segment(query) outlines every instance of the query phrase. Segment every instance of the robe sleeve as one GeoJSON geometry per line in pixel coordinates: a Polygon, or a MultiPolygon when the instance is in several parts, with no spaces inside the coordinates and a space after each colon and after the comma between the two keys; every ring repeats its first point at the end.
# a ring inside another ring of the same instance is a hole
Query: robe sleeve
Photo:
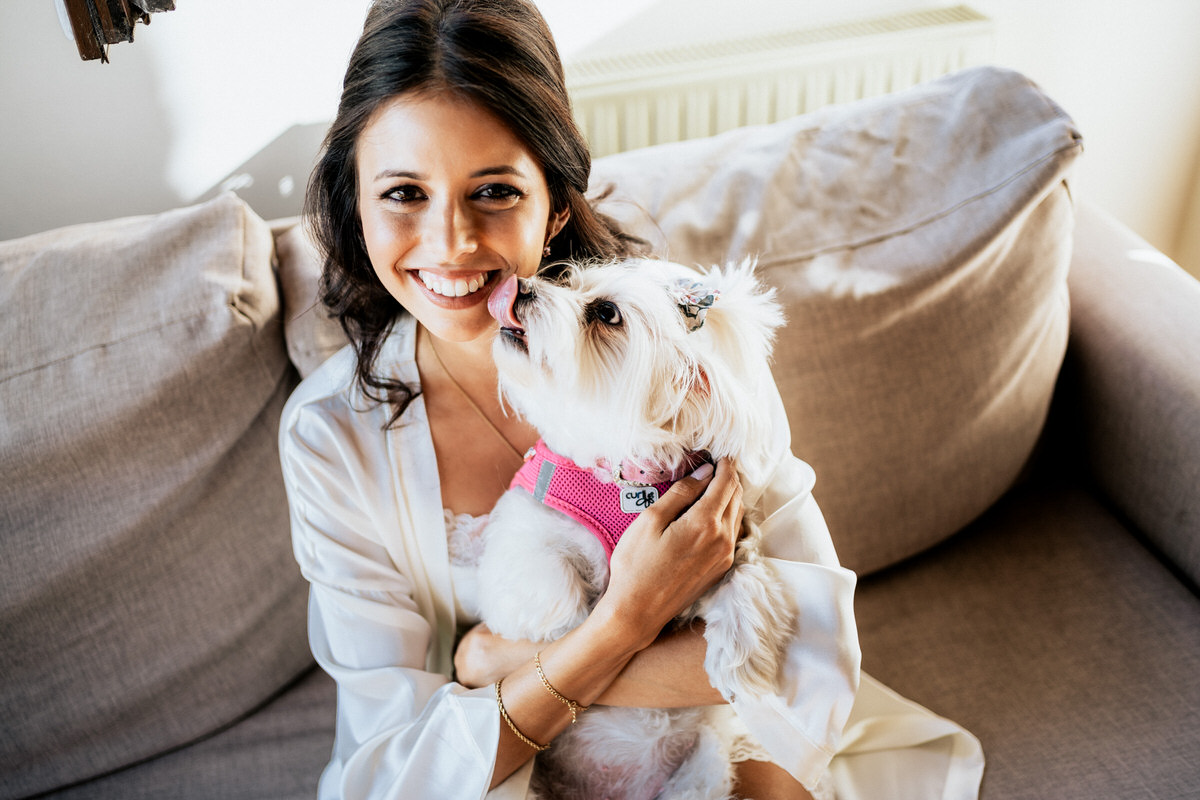
{"type": "Polygon", "coordinates": [[[318,664],[336,681],[338,694],[335,746],[321,781],[319,797],[349,800],[426,797],[485,797],[492,774],[499,732],[499,715],[491,689],[469,690],[426,665],[434,626],[416,598],[413,565],[398,562],[395,548],[386,548],[381,533],[398,521],[379,518],[395,508],[379,496],[390,465],[380,462],[364,432],[376,418],[355,411],[337,397],[305,397],[312,393],[302,384],[285,410],[280,435],[281,461],[290,504],[294,554],[310,586],[309,643],[318,664]]]}

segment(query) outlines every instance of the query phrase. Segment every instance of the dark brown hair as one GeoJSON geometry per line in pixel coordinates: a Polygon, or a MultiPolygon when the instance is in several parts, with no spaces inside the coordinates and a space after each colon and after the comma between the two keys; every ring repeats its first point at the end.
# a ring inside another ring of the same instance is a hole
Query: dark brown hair
{"type": "Polygon", "coordinates": [[[598,260],[627,254],[633,240],[620,234],[608,219],[596,213],[585,198],[591,165],[589,150],[572,117],[561,64],[549,27],[529,0],[376,0],[369,10],[362,35],[350,57],[339,107],[309,182],[305,206],[306,222],[325,258],[320,296],[356,348],[358,380],[367,398],[396,406],[388,425],[394,424],[415,394],[405,383],[375,371],[380,346],[403,308],[383,287],[369,262],[359,217],[355,143],[378,107],[393,97],[415,91],[450,91],[474,101],[502,120],[530,151],[544,172],[553,211],[569,210],[566,227],[552,241],[549,262],[565,259],[598,260]]]}

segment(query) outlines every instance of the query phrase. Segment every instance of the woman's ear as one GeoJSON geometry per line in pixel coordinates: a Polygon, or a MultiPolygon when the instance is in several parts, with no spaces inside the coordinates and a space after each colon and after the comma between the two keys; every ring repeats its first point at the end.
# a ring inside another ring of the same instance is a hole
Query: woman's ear
{"type": "Polygon", "coordinates": [[[560,233],[565,226],[570,216],[570,209],[565,206],[560,210],[552,213],[549,218],[546,233],[546,242],[547,244],[556,236],[560,233]]]}

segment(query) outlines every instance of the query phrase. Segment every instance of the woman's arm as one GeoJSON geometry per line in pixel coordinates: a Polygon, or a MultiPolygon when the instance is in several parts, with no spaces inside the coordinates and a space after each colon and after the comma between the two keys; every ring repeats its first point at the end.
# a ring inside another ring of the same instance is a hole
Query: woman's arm
{"type": "MultiPolygon", "coordinates": [[[[703,621],[691,625],[666,631],[651,645],[635,654],[595,702],[603,705],[648,708],[671,708],[718,704],[726,702],[712,686],[703,666],[706,648],[703,621]]],[[[455,658],[457,678],[464,685],[473,688],[487,686],[532,660],[547,645],[524,640],[514,641],[495,635],[482,623],[469,630],[459,643],[455,658]]]]}

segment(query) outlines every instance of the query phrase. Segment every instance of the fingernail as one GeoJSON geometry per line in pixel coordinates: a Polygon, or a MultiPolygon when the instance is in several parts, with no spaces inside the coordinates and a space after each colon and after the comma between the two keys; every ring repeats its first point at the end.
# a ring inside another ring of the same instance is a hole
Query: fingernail
{"type": "Polygon", "coordinates": [[[699,480],[703,480],[709,477],[714,472],[714,467],[712,463],[706,462],[702,464],[692,472],[690,477],[699,480]]]}

